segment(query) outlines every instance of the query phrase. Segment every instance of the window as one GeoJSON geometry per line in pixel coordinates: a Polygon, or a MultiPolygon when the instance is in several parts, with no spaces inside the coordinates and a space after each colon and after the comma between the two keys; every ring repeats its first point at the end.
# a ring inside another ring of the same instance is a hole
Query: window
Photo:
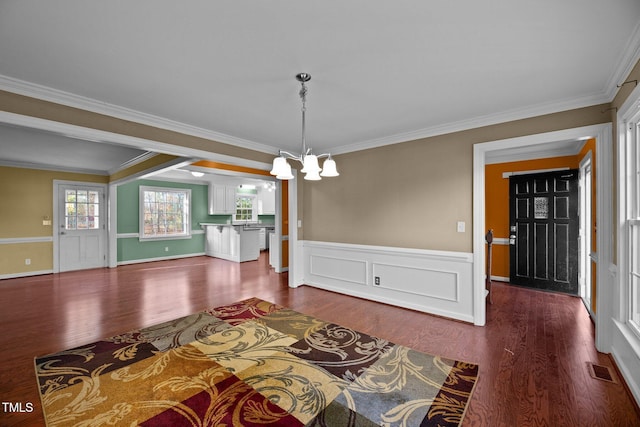
{"type": "Polygon", "coordinates": [[[631,111],[626,126],[626,134],[625,143],[620,152],[624,183],[621,194],[624,210],[623,219],[624,225],[621,231],[623,242],[626,242],[625,253],[621,254],[626,260],[626,268],[623,273],[628,282],[627,295],[629,300],[627,322],[632,330],[640,337],[640,146],[640,107],[636,107],[635,111],[631,111]]]}
{"type": "Polygon", "coordinates": [[[640,336],[640,150],[638,146],[640,143],[640,114],[636,114],[633,122],[629,123],[627,143],[627,164],[629,168],[628,174],[629,178],[627,193],[628,215],[629,263],[630,313],[629,320],[634,331],[640,336]]]}
{"type": "Polygon", "coordinates": [[[630,314],[630,322],[633,328],[640,337],[640,219],[630,220],[630,299],[631,303],[630,314]]]}
{"type": "Polygon", "coordinates": [[[188,189],[181,189],[163,188],[140,186],[140,239],[155,239],[178,238],[190,237],[190,207],[191,191],[188,189]]]}
{"type": "Polygon", "coordinates": [[[100,192],[98,191],[75,189],[68,189],[65,189],[65,215],[64,222],[66,230],[91,230],[100,228],[100,192]]]}
{"type": "Polygon", "coordinates": [[[234,218],[234,222],[257,222],[257,211],[256,194],[239,194],[236,198],[236,212],[234,218]]]}

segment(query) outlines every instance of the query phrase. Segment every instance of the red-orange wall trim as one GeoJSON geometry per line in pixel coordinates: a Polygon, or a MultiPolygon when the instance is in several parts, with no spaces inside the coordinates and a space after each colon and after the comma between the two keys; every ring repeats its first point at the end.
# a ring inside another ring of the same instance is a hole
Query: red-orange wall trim
{"type": "Polygon", "coordinates": [[[192,164],[194,166],[225,170],[240,172],[248,173],[267,176],[271,176],[269,171],[240,166],[227,164],[205,160],[201,160],[192,164]]]}

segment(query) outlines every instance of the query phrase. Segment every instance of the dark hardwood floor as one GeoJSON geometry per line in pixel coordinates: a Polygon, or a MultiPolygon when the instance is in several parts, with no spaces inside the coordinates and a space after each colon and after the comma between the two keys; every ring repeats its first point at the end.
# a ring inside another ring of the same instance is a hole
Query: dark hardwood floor
{"type": "Polygon", "coordinates": [[[35,426],[44,425],[34,371],[33,357],[80,345],[123,332],[184,316],[203,309],[255,296],[422,351],[480,364],[479,379],[463,422],[463,426],[640,426],[640,414],[621,380],[616,384],[592,379],[588,372],[587,361],[613,367],[610,357],[595,350],[593,325],[579,298],[493,283],[494,303],[488,306],[486,328],[307,287],[287,288],[287,274],[278,275],[269,269],[265,253],[259,261],[239,264],[207,257],[202,257],[24,278],[0,280],[0,358],[0,397],[3,402],[33,404],[34,411],[7,413],[4,403],[0,410],[0,426],[35,426]]]}

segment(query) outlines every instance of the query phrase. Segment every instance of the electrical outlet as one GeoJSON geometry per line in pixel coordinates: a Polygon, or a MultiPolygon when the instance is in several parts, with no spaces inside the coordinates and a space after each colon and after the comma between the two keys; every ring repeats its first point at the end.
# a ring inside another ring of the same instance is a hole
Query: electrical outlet
{"type": "Polygon", "coordinates": [[[458,221],[457,224],[457,232],[463,233],[464,231],[465,233],[465,222],[463,221],[458,221]]]}
{"type": "Polygon", "coordinates": [[[378,286],[380,285],[380,278],[379,276],[375,276],[374,280],[374,284],[378,286]]]}
{"type": "Polygon", "coordinates": [[[164,249],[166,253],[167,252],[169,251],[169,247],[165,247],[164,249]]]}
{"type": "Polygon", "coordinates": [[[29,265],[31,264],[31,260],[32,259],[28,258],[26,259],[25,260],[25,265],[29,265]]]}

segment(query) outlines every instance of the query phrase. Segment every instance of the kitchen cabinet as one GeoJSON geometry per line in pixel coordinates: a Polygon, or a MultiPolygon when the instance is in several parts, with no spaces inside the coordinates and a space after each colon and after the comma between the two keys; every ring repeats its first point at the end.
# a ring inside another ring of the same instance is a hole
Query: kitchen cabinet
{"type": "Polygon", "coordinates": [[[270,266],[274,268],[278,273],[280,268],[280,242],[275,232],[268,232],[269,244],[269,262],[270,266]]]}
{"type": "Polygon", "coordinates": [[[259,244],[260,250],[264,250],[267,248],[266,237],[266,230],[264,227],[259,229],[259,244]]]}
{"type": "Polygon", "coordinates": [[[275,195],[275,191],[269,191],[263,188],[258,188],[258,215],[275,215],[276,211],[275,195]]]}
{"type": "Polygon", "coordinates": [[[244,262],[258,259],[260,254],[259,233],[259,229],[247,229],[242,226],[237,226],[222,224],[218,224],[200,223],[205,229],[206,244],[205,251],[206,255],[236,262],[244,262]]]}
{"type": "Polygon", "coordinates": [[[235,213],[236,207],[236,186],[231,186],[215,184],[210,184],[209,187],[208,213],[212,215],[218,214],[225,215],[231,215],[235,213]]]}

